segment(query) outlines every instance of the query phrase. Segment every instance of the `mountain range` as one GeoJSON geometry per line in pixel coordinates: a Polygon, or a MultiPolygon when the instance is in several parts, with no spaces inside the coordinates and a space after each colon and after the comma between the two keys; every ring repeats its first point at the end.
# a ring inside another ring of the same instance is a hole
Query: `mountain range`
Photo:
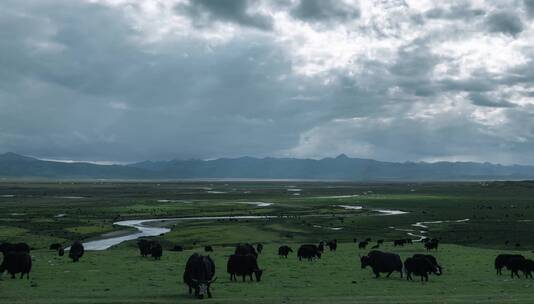
{"type": "Polygon", "coordinates": [[[534,166],[518,165],[506,165],[470,162],[386,162],[369,159],[350,158],[342,154],[335,158],[311,159],[281,158],[255,158],[251,157],[231,158],[221,158],[213,160],[189,160],[147,161],[124,165],[103,165],[80,162],[63,162],[43,160],[13,153],[0,154],[0,177],[5,178],[83,179],[121,179],[144,180],[201,179],[287,179],[310,180],[384,181],[439,181],[472,180],[507,180],[534,179],[534,166]]]}

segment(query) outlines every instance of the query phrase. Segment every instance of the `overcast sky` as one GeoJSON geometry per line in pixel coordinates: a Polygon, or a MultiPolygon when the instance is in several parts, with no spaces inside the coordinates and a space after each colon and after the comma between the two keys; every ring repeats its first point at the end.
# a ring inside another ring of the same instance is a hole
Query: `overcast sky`
{"type": "Polygon", "coordinates": [[[78,0],[1,0],[0,5],[0,153],[9,151],[49,159],[126,162],[152,160],[251,156],[300,157],[321,158],[344,153],[349,156],[394,161],[424,161],[453,160],[534,164],[534,0],[478,1],[399,1],[283,0],[261,1],[231,0],[78,0]]]}

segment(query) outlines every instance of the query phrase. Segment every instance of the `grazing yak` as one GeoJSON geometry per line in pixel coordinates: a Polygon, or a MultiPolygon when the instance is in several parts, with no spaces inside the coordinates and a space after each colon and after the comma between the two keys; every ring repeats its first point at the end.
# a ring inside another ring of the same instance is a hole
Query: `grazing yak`
{"type": "Polygon", "coordinates": [[[336,251],[337,249],[337,239],[335,239],[333,240],[328,242],[327,245],[328,246],[330,251],[336,251]]]}
{"type": "Polygon", "coordinates": [[[153,242],[150,248],[150,252],[152,257],[156,260],[160,260],[163,253],[163,250],[161,244],[157,242],[153,242]]]}
{"type": "Polygon", "coordinates": [[[159,260],[163,254],[163,250],[161,244],[155,240],[139,239],[137,243],[141,256],[145,257],[149,255],[153,257],[154,259],[159,260]]]}
{"type": "Polygon", "coordinates": [[[69,256],[73,261],[74,262],[78,262],[81,257],[83,256],[84,252],[84,247],[82,243],[78,241],[75,241],[71,246],[69,252],[69,256]]]}
{"type": "Polygon", "coordinates": [[[438,269],[439,275],[443,274],[443,268],[439,264],[434,256],[427,254],[414,254],[413,256],[414,258],[419,257],[424,257],[428,259],[432,264],[432,265],[438,269]]]}
{"type": "Polygon", "coordinates": [[[60,246],[61,247],[63,246],[59,243],[54,243],[49,246],[49,250],[55,250],[55,251],[59,250],[60,246]]]}
{"type": "Polygon", "coordinates": [[[324,241],[320,241],[318,245],[318,248],[319,252],[323,253],[324,251],[325,243],[324,241]]]}
{"type": "Polygon", "coordinates": [[[195,297],[202,299],[206,293],[209,298],[213,297],[211,296],[210,285],[217,279],[213,279],[215,274],[215,265],[212,259],[208,256],[203,256],[196,253],[190,256],[186,264],[185,270],[183,275],[183,279],[184,283],[188,285],[189,293],[191,296],[193,288],[195,297]]]}
{"type": "Polygon", "coordinates": [[[361,249],[365,249],[367,247],[368,243],[367,241],[362,241],[358,243],[358,248],[361,249]]]}
{"type": "Polygon", "coordinates": [[[257,259],[258,254],[256,251],[256,249],[251,244],[247,243],[243,244],[238,244],[236,247],[234,254],[239,255],[250,255],[248,254],[255,256],[257,259]]]}
{"type": "Polygon", "coordinates": [[[27,280],[32,267],[32,261],[31,257],[29,253],[29,246],[24,243],[14,244],[4,243],[0,245],[0,251],[3,255],[3,260],[0,266],[0,274],[7,270],[8,273],[11,274],[12,279],[14,279],[16,274],[21,273],[20,279],[22,279],[26,273],[27,280]]]}
{"type": "Polygon", "coordinates": [[[524,256],[520,255],[508,254],[499,254],[496,258],[494,263],[494,267],[495,267],[497,275],[502,275],[502,268],[506,267],[507,269],[511,269],[510,264],[510,260],[514,258],[525,259],[524,256]]]}
{"type": "Polygon", "coordinates": [[[291,252],[293,252],[292,248],[286,245],[279,247],[278,252],[279,257],[283,257],[287,258],[288,254],[291,252]]]}
{"type": "Polygon", "coordinates": [[[507,263],[507,268],[511,270],[511,277],[514,278],[514,274],[518,278],[520,278],[519,273],[517,272],[522,271],[526,278],[532,278],[532,271],[534,271],[534,261],[525,258],[521,256],[514,256],[509,259],[507,263]]]}
{"type": "Polygon", "coordinates": [[[140,253],[141,256],[145,257],[151,254],[152,241],[145,239],[139,239],[137,243],[140,253]]]}
{"type": "Polygon", "coordinates": [[[297,256],[300,262],[303,258],[304,258],[309,260],[310,261],[314,260],[316,258],[320,259],[321,257],[321,253],[319,250],[318,246],[317,246],[313,244],[304,244],[299,247],[297,254],[297,256]]]}
{"type": "Polygon", "coordinates": [[[361,264],[361,268],[364,269],[368,266],[370,266],[377,279],[380,275],[380,273],[388,273],[387,276],[388,277],[395,271],[399,271],[402,279],[403,275],[403,264],[398,254],[382,252],[375,250],[369,252],[367,256],[360,257],[361,264]]]}
{"type": "Polygon", "coordinates": [[[183,251],[185,249],[180,245],[174,245],[173,248],[170,249],[170,251],[179,252],[183,251]]]}
{"type": "Polygon", "coordinates": [[[259,254],[261,254],[263,250],[263,245],[261,243],[257,244],[257,248],[256,246],[257,252],[259,254]]]}
{"type": "Polygon", "coordinates": [[[438,250],[439,242],[439,240],[437,239],[430,239],[432,240],[425,239],[428,241],[424,242],[425,249],[426,247],[427,251],[429,251],[433,249],[438,250]]]}
{"type": "Polygon", "coordinates": [[[208,245],[204,247],[204,251],[207,252],[212,252],[214,251],[212,246],[208,245]]]}
{"type": "Polygon", "coordinates": [[[5,242],[0,242],[0,252],[4,254],[4,256],[11,247],[12,249],[12,244],[5,242]]]}
{"type": "Polygon", "coordinates": [[[49,246],[50,251],[51,250],[56,250],[59,256],[64,256],[64,248],[62,244],[58,243],[54,243],[49,246]]]}
{"type": "Polygon", "coordinates": [[[30,253],[30,249],[31,249],[29,245],[25,243],[16,243],[15,245],[14,243],[15,251],[19,252],[30,253]]]}
{"type": "Polygon", "coordinates": [[[0,244],[0,252],[1,252],[5,255],[9,252],[15,251],[16,252],[21,252],[30,253],[30,247],[28,244],[24,243],[17,243],[13,244],[5,242],[0,244]]]}
{"type": "Polygon", "coordinates": [[[532,273],[533,271],[534,273],[534,261],[530,259],[525,259],[522,264],[521,271],[524,273],[526,278],[533,278],[532,273]]]}
{"type": "Polygon", "coordinates": [[[440,276],[442,272],[441,267],[437,262],[437,260],[431,255],[416,254],[412,257],[406,259],[404,264],[407,280],[413,280],[411,275],[412,273],[421,277],[421,281],[428,281],[429,274],[433,273],[440,276]]]}
{"type": "Polygon", "coordinates": [[[4,257],[2,264],[0,264],[0,274],[7,270],[8,273],[11,274],[11,278],[14,279],[16,273],[21,273],[20,279],[22,279],[26,273],[27,280],[29,278],[29,274],[31,270],[32,266],[32,260],[30,255],[26,252],[14,251],[9,251],[4,257]]]}
{"type": "Polygon", "coordinates": [[[398,239],[400,240],[395,240],[394,239],[393,244],[395,247],[400,246],[402,247],[403,246],[406,244],[406,239],[398,239]]]}
{"type": "Polygon", "coordinates": [[[246,280],[246,276],[250,276],[250,281],[253,281],[253,275],[254,273],[257,282],[260,282],[264,270],[260,269],[257,262],[257,257],[251,254],[241,255],[234,254],[229,257],[227,264],[227,271],[230,275],[230,281],[237,281],[237,276],[242,276],[243,282],[246,280]]]}

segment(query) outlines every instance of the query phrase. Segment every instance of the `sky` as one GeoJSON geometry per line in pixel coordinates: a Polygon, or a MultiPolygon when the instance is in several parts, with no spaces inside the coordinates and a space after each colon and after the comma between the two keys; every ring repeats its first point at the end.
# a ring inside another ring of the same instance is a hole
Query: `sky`
{"type": "Polygon", "coordinates": [[[534,0],[481,1],[371,0],[89,0],[1,0],[0,5],[0,153],[9,151],[46,159],[109,162],[129,162],[152,160],[254,156],[313,158],[331,157],[342,153],[354,157],[393,161],[473,161],[509,164],[534,164],[534,0]]]}

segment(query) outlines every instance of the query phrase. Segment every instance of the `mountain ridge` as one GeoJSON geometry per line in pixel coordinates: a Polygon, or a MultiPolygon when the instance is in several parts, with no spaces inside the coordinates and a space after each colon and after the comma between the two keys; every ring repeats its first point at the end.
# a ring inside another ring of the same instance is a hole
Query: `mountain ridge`
{"type": "Polygon", "coordinates": [[[191,160],[145,161],[123,165],[104,165],[85,162],[64,162],[44,160],[9,152],[0,155],[0,177],[7,178],[90,179],[131,179],[135,180],[146,179],[215,179],[220,178],[243,179],[289,179],[322,180],[373,181],[432,181],[534,179],[534,166],[522,165],[506,165],[489,163],[465,162],[390,162],[359,158],[351,158],[343,154],[334,158],[330,157],[319,159],[277,158],[270,157],[258,158],[253,157],[221,158],[211,160],[189,159],[191,160]]]}

